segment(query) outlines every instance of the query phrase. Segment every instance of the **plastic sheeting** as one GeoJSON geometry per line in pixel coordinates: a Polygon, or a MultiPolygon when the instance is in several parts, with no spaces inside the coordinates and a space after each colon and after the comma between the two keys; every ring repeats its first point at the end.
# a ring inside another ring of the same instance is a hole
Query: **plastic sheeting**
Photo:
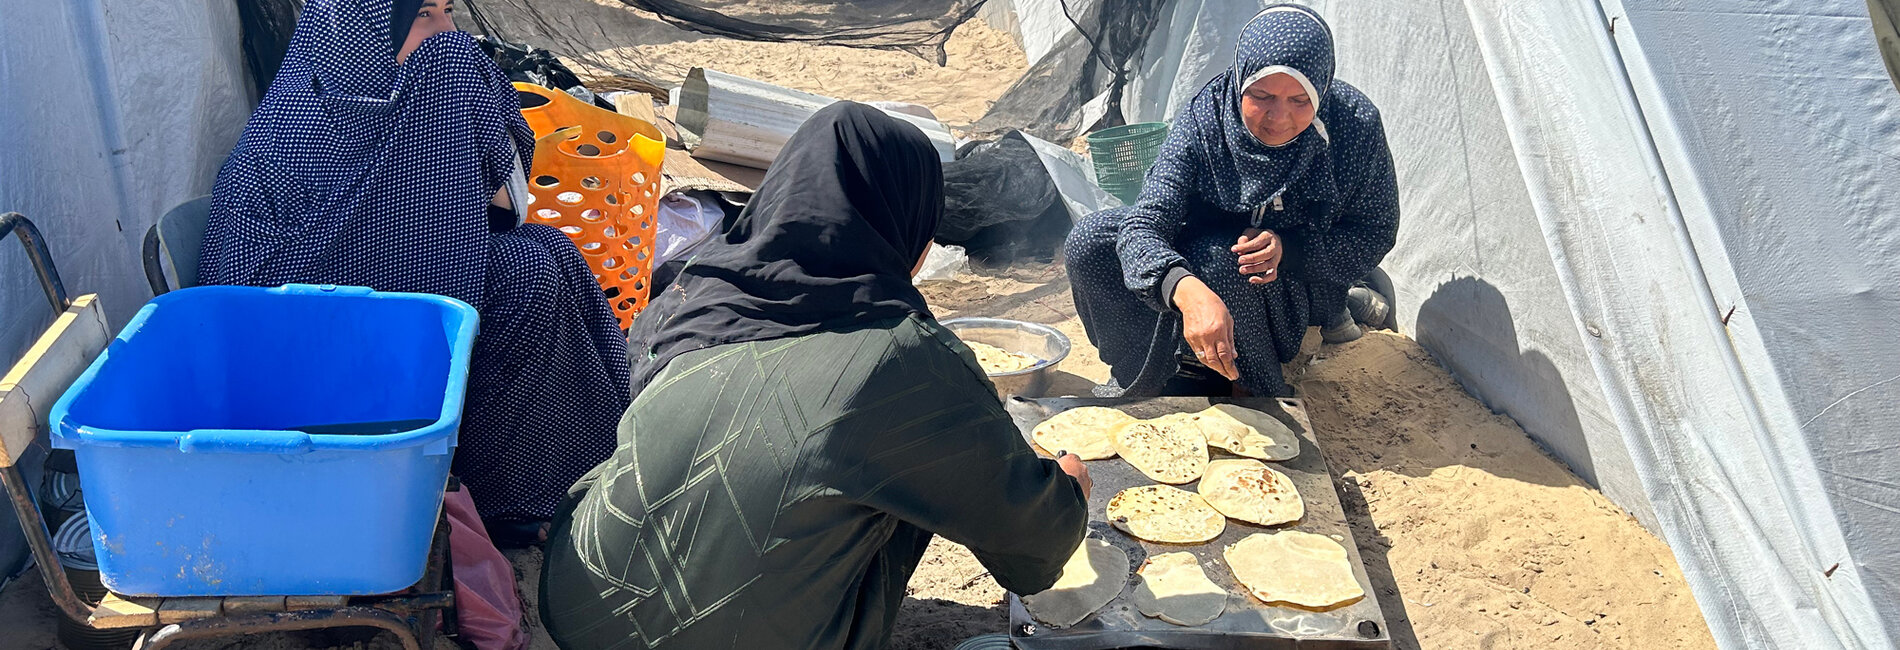
{"type": "MultiPolygon", "coordinates": [[[[121,325],[150,295],[139,256],[142,235],[167,208],[205,192],[236,139],[252,103],[235,4],[225,0],[76,0],[52,2],[8,0],[0,11],[0,128],[0,211],[20,211],[39,225],[70,294],[99,293],[113,326],[121,325]]],[[[10,365],[53,317],[16,241],[0,242],[0,359],[10,365]]],[[[0,574],[9,573],[22,555],[10,511],[0,514],[0,574]]]]}
{"type": "MultiPolygon", "coordinates": [[[[1671,544],[1717,640],[1725,647],[1885,648],[1900,635],[1900,447],[1892,442],[1900,399],[1900,319],[1900,239],[1888,206],[1900,205],[1900,104],[1875,44],[1864,0],[1728,2],[1676,0],[1648,3],[1524,3],[1505,0],[1314,1],[1339,39],[1339,77],[1360,87],[1381,107],[1400,178],[1404,214],[1398,246],[1383,265],[1397,284],[1401,328],[1426,344],[1479,398],[1522,423],[1534,438],[1671,544]]],[[[1235,28],[1266,3],[1177,0],[1168,6],[1129,86],[1130,121],[1166,120],[1231,59],[1235,28]]]]}

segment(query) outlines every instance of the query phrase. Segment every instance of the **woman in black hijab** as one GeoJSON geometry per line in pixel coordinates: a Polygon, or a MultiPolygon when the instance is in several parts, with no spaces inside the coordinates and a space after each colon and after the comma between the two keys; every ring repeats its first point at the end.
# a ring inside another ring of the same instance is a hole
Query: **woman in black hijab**
{"type": "Polygon", "coordinates": [[[969,547],[1002,586],[1020,594],[1050,587],[1084,534],[1088,479],[1078,459],[1041,460],[1027,446],[968,349],[934,321],[911,282],[943,211],[941,169],[933,148],[919,129],[861,105],[841,102],[818,112],[794,135],[731,230],[701,246],[678,279],[637,318],[632,331],[635,400],[621,421],[616,453],[576,485],[548,544],[542,591],[543,622],[563,648],[668,647],[882,648],[908,581],[933,533],[969,547]]]}

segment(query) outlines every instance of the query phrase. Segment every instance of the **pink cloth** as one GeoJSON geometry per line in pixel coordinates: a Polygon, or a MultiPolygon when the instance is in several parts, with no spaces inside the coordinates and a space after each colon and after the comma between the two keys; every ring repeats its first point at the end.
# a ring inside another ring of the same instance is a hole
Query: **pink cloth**
{"type": "Polygon", "coordinates": [[[479,650],[519,650],[528,646],[530,638],[523,624],[523,612],[512,565],[495,547],[482,524],[466,485],[460,490],[446,493],[444,506],[450,525],[450,559],[453,569],[457,617],[460,636],[479,650]]]}

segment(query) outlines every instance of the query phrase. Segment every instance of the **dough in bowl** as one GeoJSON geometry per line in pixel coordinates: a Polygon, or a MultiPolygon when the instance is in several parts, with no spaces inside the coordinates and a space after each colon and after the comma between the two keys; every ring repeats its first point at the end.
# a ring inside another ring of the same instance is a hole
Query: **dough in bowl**
{"type": "Polygon", "coordinates": [[[1025,370],[1035,365],[1040,360],[1033,356],[1008,351],[998,347],[980,342],[966,341],[966,345],[971,349],[985,373],[991,375],[1025,370]]]}

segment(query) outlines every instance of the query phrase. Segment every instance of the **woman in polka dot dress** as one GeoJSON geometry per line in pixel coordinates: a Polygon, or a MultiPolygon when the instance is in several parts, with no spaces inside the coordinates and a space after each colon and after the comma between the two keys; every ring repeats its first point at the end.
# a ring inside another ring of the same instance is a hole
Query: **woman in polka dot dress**
{"type": "Polygon", "coordinates": [[[307,0],[280,69],[216,181],[201,260],[203,283],[275,286],[287,283],[329,283],[450,296],[474,305],[481,316],[454,467],[493,529],[532,541],[573,481],[613,452],[616,421],[630,400],[625,338],[575,244],[555,229],[520,223],[505,187],[524,189],[522,163],[532,159],[533,135],[520,114],[516,92],[468,34],[453,29],[450,0],[307,0]]]}
{"type": "Polygon", "coordinates": [[[1396,179],[1377,108],[1359,90],[1334,78],[1333,38],[1326,23],[1310,8],[1277,4],[1262,11],[1243,28],[1233,68],[1210,81],[1178,116],[1135,205],[1093,214],[1077,223],[1066,244],[1066,262],[1078,311],[1089,338],[1112,371],[1113,381],[1095,391],[1102,396],[1137,396],[1204,391],[1214,374],[1235,394],[1288,395],[1280,364],[1294,358],[1308,325],[1332,325],[1345,310],[1348,289],[1374,269],[1394,244],[1399,219],[1396,179]]]}

